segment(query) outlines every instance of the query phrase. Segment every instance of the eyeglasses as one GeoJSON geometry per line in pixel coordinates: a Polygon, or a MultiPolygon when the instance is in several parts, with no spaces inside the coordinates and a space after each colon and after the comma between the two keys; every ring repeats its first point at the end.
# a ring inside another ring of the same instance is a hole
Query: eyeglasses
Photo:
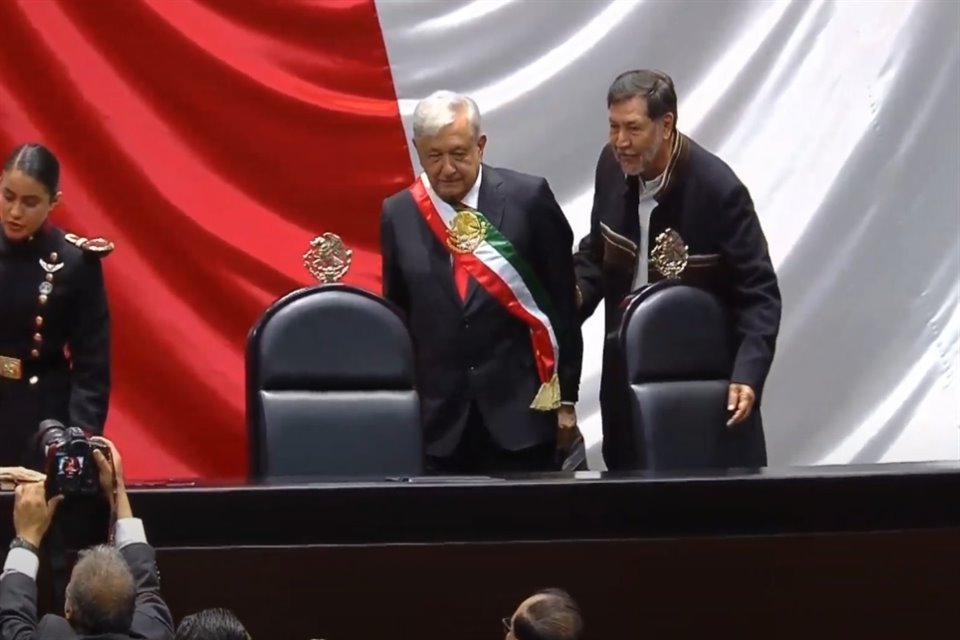
{"type": "Polygon", "coordinates": [[[510,616],[502,618],[502,623],[506,632],[511,633],[512,631],[512,620],[510,616]]]}

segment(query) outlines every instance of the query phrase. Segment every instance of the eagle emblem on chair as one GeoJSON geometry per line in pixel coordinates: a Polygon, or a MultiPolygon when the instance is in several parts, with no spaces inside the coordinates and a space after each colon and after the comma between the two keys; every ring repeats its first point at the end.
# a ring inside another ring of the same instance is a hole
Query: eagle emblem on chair
{"type": "Polygon", "coordinates": [[[314,238],[310,243],[310,247],[303,257],[304,266],[320,283],[327,284],[339,282],[348,271],[352,261],[352,250],[348,249],[337,234],[331,232],[327,232],[314,238]]]}

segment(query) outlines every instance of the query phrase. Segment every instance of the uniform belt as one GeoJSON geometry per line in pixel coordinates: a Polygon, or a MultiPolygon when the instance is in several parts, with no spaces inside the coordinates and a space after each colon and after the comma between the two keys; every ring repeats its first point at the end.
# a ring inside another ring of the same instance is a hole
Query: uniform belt
{"type": "Polygon", "coordinates": [[[22,379],[23,374],[22,361],[18,358],[16,358],[0,355],[0,377],[16,380],[22,379]]]}
{"type": "Polygon", "coordinates": [[[60,370],[67,370],[68,366],[66,359],[34,359],[22,359],[9,356],[0,355],[0,381],[6,379],[14,381],[29,379],[31,385],[36,384],[41,377],[60,370]]]}

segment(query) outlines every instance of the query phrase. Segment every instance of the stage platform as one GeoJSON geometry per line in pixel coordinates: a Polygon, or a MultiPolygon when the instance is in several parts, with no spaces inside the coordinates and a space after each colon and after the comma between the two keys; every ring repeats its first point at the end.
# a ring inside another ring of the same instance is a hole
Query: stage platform
{"type": "MultiPolygon", "coordinates": [[[[377,481],[292,479],[267,483],[160,483],[132,487],[133,504],[159,554],[164,594],[177,617],[209,605],[234,608],[258,640],[474,639],[503,637],[501,621],[525,595],[542,586],[568,588],[583,606],[591,637],[695,638],[729,632],[739,637],[826,638],[934,637],[957,632],[954,611],[960,592],[960,463],[930,463],[728,472],[724,475],[654,474],[614,475],[591,472],[503,478],[395,478],[377,481]]],[[[12,535],[12,495],[0,495],[0,530],[6,540],[12,535]]]]}

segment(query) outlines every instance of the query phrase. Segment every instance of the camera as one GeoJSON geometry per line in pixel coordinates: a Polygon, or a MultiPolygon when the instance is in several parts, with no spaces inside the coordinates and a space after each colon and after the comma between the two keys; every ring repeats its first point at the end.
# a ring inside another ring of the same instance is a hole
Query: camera
{"type": "Polygon", "coordinates": [[[40,423],[38,437],[40,446],[46,461],[46,494],[50,497],[62,494],[66,497],[77,496],[96,496],[102,494],[99,469],[93,456],[94,451],[99,450],[109,461],[111,453],[109,446],[90,439],[84,431],[77,427],[65,427],[60,421],[49,419],[40,423]]]}
{"type": "Polygon", "coordinates": [[[39,424],[36,441],[38,452],[44,460],[43,465],[46,475],[45,493],[48,500],[58,495],[64,495],[64,501],[57,509],[51,526],[63,547],[70,552],[107,542],[112,519],[110,502],[101,487],[99,468],[92,454],[99,449],[108,460],[112,460],[109,446],[90,438],[84,430],[77,427],[65,427],[63,423],[53,419],[46,419],[39,424]]]}

